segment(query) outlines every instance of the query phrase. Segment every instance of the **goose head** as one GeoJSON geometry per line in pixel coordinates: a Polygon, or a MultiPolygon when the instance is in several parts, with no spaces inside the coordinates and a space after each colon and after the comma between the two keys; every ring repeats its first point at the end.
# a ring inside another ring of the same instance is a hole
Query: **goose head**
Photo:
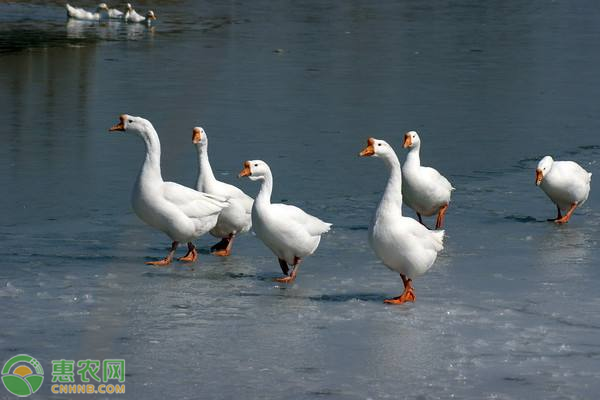
{"type": "Polygon", "coordinates": [[[265,179],[265,177],[271,173],[270,169],[266,162],[259,160],[249,160],[244,163],[244,169],[239,173],[238,177],[247,177],[253,181],[265,179]]]}
{"type": "Polygon", "coordinates": [[[207,144],[207,136],[203,128],[199,127],[194,127],[193,130],[192,138],[192,142],[199,147],[205,147],[207,144]]]}
{"type": "Polygon", "coordinates": [[[420,144],[420,140],[419,136],[416,131],[408,131],[404,136],[403,148],[410,148],[418,146],[420,144]]]}
{"type": "Polygon", "coordinates": [[[128,11],[132,11],[133,9],[133,8],[131,4],[132,3],[126,3],[126,10],[128,11]]]}
{"type": "Polygon", "coordinates": [[[545,177],[550,171],[552,167],[554,161],[552,157],[550,156],[544,156],[540,161],[536,169],[536,178],[535,182],[538,187],[542,182],[545,177]]]}
{"type": "Polygon", "coordinates": [[[146,17],[147,20],[156,20],[157,18],[152,10],[151,10],[147,12],[146,17]]]}
{"type": "Polygon", "coordinates": [[[109,8],[106,3],[99,3],[97,7],[97,11],[108,11],[109,9],[109,8]]]}
{"type": "Polygon", "coordinates": [[[394,154],[392,147],[388,143],[383,140],[376,139],[371,137],[367,141],[367,145],[359,154],[359,156],[364,157],[370,156],[379,157],[384,157],[388,155],[394,154]]]}
{"type": "Polygon", "coordinates": [[[143,118],[129,115],[125,114],[121,114],[119,118],[120,122],[115,125],[109,129],[109,132],[130,132],[135,133],[141,136],[145,135],[149,129],[153,129],[151,123],[147,120],[143,118]]]}

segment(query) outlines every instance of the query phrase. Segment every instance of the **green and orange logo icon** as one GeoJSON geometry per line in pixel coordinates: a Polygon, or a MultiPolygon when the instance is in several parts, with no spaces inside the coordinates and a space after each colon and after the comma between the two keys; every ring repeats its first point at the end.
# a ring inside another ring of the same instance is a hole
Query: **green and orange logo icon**
{"type": "Polygon", "coordinates": [[[26,397],[38,391],[43,382],[43,369],[40,363],[35,358],[22,354],[13,357],[7,361],[2,370],[2,380],[4,385],[9,392],[20,397],[26,397]]]}

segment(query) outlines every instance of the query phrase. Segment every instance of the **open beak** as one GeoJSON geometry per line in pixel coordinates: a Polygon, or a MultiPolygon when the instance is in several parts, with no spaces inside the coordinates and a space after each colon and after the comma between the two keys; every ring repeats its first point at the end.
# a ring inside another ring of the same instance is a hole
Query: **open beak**
{"type": "Polygon", "coordinates": [[[192,141],[195,145],[196,144],[200,143],[202,137],[201,136],[201,132],[199,128],[194,128],[193,131],[192,141]]]}
{"type": "Polygon", "coordinates": [[[359,154],[359,156],[363,157],[367,156],[371,156],[375,154],[374,145],[374,140],[373,138],[369,138],[367,147],[364,148],[359,154]]]}
{"type": "Polygon", "coordinates": [[[120,122],[109,129],[109,132],[120,131],[125,131],[125,115],[121,115],[120,118],[120,122]]]}
{"type": "Polygon", "coordinates": [[[244,168],[238,175],[239,178],[249,176],[251,175],[250,164],[247,160],[244,164],[244,168]]]}
{"type": "Polygon", "coordinates": [[[541,170],[539,169],[537,169],[536,172],[536,182],[535,180],[536,186],[539,186],[541,183],[543,179],[543,175],[541,170]]]}
{"type": "Polygon", "coordinates": [[[410,135],[408,134],[406,134],[404,138],[403,148],[407,148],[412,146],[412,139],[410,135]]]}

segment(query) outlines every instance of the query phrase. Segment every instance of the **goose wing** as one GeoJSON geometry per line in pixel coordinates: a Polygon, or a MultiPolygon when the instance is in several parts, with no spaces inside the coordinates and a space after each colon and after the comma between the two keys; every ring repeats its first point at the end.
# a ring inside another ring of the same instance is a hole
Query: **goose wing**
{"type": "Polygon", "coordinates": [[[280,215],[284,216],[304,227],[309,234],[314,236],[323,234],[329,231],[332,224],[324,222],[318,218],[306,213],[301,209],[295,206],[282,204],[272,204],[280,215]]]}
{"type": "Polygon", "coordinates": [[[164,198],[175,205],[190,218],[200,218],[219,213],[223,209],[229,206],[229,202],[224,198],[200,192],[173,182],[164,182],[164,198]]]}

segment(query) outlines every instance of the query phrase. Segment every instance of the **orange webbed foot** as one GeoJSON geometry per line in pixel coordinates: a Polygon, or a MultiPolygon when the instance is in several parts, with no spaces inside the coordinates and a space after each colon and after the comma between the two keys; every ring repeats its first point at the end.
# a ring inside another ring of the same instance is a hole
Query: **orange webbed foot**
{"type": "Polygon", "coordinates": [[[230,256],[231,252],[229,249],[222,249],[224,250],[220,250],[212,252],[212,255],[221,257],[225,257],[230,256]]]}
{"type": "Polygon", "coordinates": [[[197,260],[198,256],[196,249],[193,249],[189,251],[188,252],[185,256],[178,258],[178,261],[183,262],[194,262],[197,260]]]}
{"type": "Polygon", "coordinates": [[[402,304],[406,302],[413,302],[417,299],[412,288],[410,288],[410,289],[406,291],[400,296],[384,300],[384,303],[389,304],[402,304]]]}
{"type": "Polygon", "coordinates": [[[147,262],[144,264],[150,265],[162,267],[162,266],[166,266],[170,264],[172,260],[171,259],[167,257],[168,258],[160,259],[162,260],[152,261],[147,262]]]}
{"type": "Polygon", "coordinates": [[[273,279],[274,282],[285,283],[292,283],[295,279],[295,277],[291,276],[284,276],[286,277],[277,278],[273,279]]]}

